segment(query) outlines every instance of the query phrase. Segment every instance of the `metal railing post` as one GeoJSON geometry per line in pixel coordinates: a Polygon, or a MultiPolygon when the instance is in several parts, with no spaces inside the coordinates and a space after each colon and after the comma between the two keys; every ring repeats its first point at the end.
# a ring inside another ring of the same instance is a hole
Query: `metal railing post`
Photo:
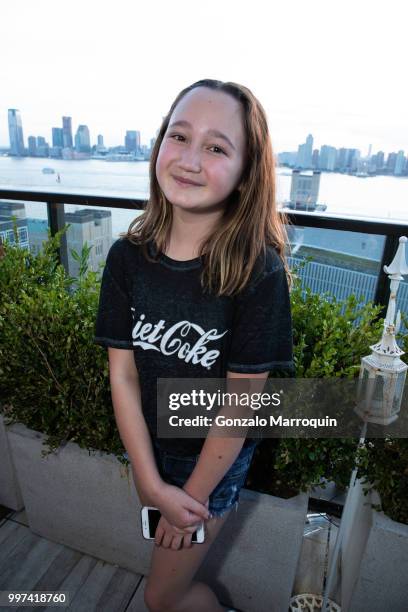
{"type": "Polygon", "coordinates": [[[386,235],[379,272],[377,278],[377,282],[375,291],[374,302],[376,305],[381,304],[383,307],[379,317],[385,317],[388,302],[389,286],[389,281],[388,277],[384,272],[384,265],[387,265],[389,261],[392,261],[399,246],[399,236],[395,235],[386,235]]]}
{"type": "MultiPolygon", "coordinates": [[[[65,223],[65,217],[64,204],[56,202],[47,202],[47,207],[48,221],[52,237],[55,236],[58,231],[64,227],[65,223]]],[[[58,250],[58,255],[59,263],[62,264],[66,271],[69,272],[68,265],[68,249],[66,232],[61,236],[60,246],[58,250]]]]}

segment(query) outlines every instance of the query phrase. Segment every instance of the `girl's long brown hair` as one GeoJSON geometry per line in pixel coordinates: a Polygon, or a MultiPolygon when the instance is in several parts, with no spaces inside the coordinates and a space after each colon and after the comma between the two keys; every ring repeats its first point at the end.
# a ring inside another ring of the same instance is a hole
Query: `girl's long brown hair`
{"type": "Polygon", "coordinates": [[[198,87],[205,87],[227,93],[240,102],[244,112],[244,128],[246,135],[246,163],[239,188],[230,195],[223,217],[214,232],[201,245],[199,255],[203,257],[202,286],[217,295],[233,295],[241,291],[247,283],[259,254],[265,255],[267,245],[274,246],[283,263],[291,289],[292,277],[285,257],[285,243],[288,244],[286,228],[288,221],[286,214],[277,212],[275,164],[265,111],[257,99],[248,88],[233,82],[226,82],[210,79],[202,79],[182,90],[175,99],[163,121],[153,148],[150,163],[150,196],[144,212],[133,220],[128,229],[121,236],[142,247],[145,257],[150,261],[155,261],[148,252],[147,243],[154,239],[158,255],[165,251],[172,224],[172,206],[161,190],[156,175],[156,164],[161,144],[168,127],[171,116],[179,101],[191,90],[198,87]]]}

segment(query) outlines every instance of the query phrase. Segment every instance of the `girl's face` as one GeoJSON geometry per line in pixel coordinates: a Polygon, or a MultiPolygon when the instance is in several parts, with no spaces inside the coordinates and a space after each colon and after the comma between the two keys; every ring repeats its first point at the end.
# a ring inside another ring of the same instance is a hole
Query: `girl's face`
{"type": "Polygon", "coordinates": [[[168,128],[161,144],[156,165],[156,174],[159,185],[169,202],[185,210],[214,210],[224,206],[226,199],[239,184],[244,167],[246,142],[243,119],[243,110],[239,101],[226,93],[199,86],[187,93],[176,107],[170,119],[168,128]]]}

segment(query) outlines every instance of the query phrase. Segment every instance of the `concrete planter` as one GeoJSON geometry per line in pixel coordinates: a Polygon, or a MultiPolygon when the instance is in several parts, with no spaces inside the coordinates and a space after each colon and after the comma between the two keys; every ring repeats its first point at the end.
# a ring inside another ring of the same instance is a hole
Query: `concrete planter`
{"type": "MultiPolygon", "coordinates": [[[[46,458],[41,457],[43,435],[18,424],[9,427],[8,435],[20,482],[30,528],[37,534],[140,574],[148,574],[153,543],[143,539],[140,527],[140,505],[130,472],[126,478],[126,470],[113,455],[100,452],[89,452],[72,443],[68,443],[46,458]]],[[[198,578],[206,581],[213,586],[222,601],[250,612],[280,612],[288,608],[301,546],[308,499],[306,493],[287,500],[243,489],[237,514],[233,512],[198,573],[198,578]]]]}
{"type": "Polygon", "coordinates": [[[17,511],[21,510],[24,506],[23,500],[10,450],[6,427],[5,428],[3,416],[0,413],[0,504],[6,507],[17,511]]]}
{"type": "MultiPolygon", "coordinates": [[[[361,556],[361,564],[350,599],[350,605],[346,608],[341,608],[349,612],[383,612],[387,610],[394,612],[405,612],[408,608],[408,525],[393,521],[382,512],[375,511],[368,506],[369,510],[365,515],[365,526],[364,531],[368,536],[363,538],[364,547],[361,556]]],[[[381,502],[377,491],[373,491],[368,494],[368,502],[376,504],[381,502]]]]}

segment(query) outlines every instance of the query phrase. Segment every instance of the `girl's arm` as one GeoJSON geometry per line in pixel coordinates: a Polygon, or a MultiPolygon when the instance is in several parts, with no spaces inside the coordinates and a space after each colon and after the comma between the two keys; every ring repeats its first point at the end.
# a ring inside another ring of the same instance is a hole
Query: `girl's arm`
{"type": "Polygon", "coordinates": [[[158,471],[148,429],[141,408],[141,399],[138,372],[135,364],[132,350],[108,348],[109,362],[110,384],[115,417],[120,436],[128,454],[137,484],[137,488],[141,497],[152,499],[163,483],[158,471]]]}
{"type": "MultiPolygon", "coordinates": [[[[232,437],[228,438],[208,435],[206,439],[199,458],[194,470],[185,484],[183,489],[199,502],[205,502],[239,455],[245,441],[245,438],[232,437]]],[[[257,378],[266,380],[269,372],[254,374],[248,374],[231,372],[227,372],[227,378],[248,378],[253,379],[257,378]]]]}
{"type": "Polygon", "coordinates": [[[192,524],[208,518],[208,510],[205,505],[197,501],[180,488],[168,484],[163,481],[158,471],[149,431],[145,421],[141,406],[141,398],[139,378],[132,350],[117,349],[108,347],[109,359],[110,383],[115,417],[120,436],[129,456],[137,490],[141,501],[157,507],[170,523],[182,529],[192,524]]]}

